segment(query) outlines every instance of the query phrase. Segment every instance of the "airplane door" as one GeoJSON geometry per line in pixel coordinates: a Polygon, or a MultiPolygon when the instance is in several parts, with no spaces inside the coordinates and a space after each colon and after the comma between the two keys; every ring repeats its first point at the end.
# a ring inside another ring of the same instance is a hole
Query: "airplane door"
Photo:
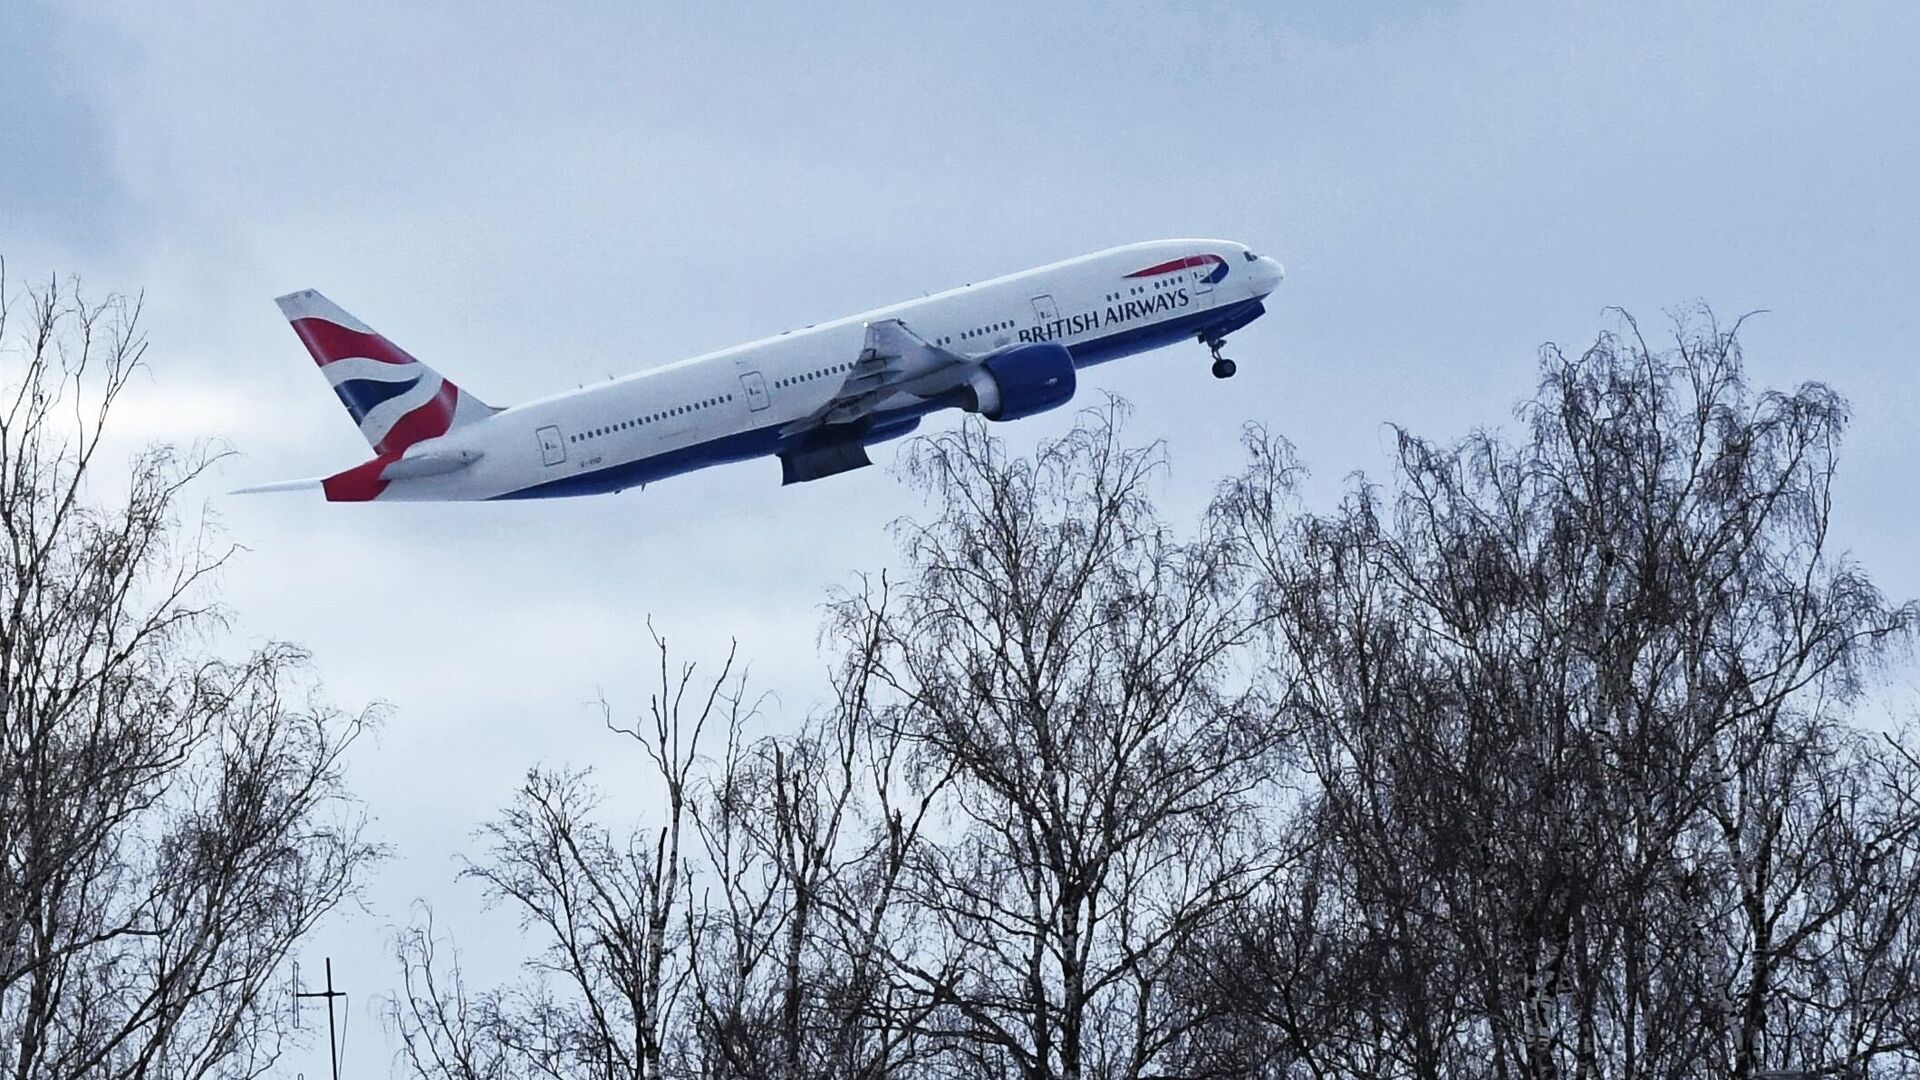
{"type": "Polygon", "coordinates": [[[1043,324],[1051,323],[1058,318],[1057,307],[1053,298],[1049,294],[1032,297],[1032,305],[1038,321],[1043,324]]]}
{"type": "Polygon", "coordinates": [[[563,463],[566,459],[565,442],[557,426],[547,426],[538,429],[537,434],[543,461],[546,466],[553,466],[563,463]]]}
{"type": "Polygon", "coordinates": [[[762,374],[756,371],[749,371],[740,375],[740,379],[750,411],[761,411],[768,407],[769,399],[765,380],[762,374]]]}
{"type": "MultiPolygon", "coordinates": [[[[1196,297],[1210,299],[1209,295],[1213,289],[1213,275],[1218,261],[1210,263],[1200,259],[1196,265],[1188,265],[1187,272],[1192,290],[1196,297]]],[[[1192,263],[1196,260],[1188,260],[1192,263]]]]}

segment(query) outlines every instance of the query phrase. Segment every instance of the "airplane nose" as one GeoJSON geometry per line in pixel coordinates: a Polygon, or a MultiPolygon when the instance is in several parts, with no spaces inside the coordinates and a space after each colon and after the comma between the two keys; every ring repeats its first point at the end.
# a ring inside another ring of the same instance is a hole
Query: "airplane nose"
{"type": "Polygon", "coordinates": [[[1270,257],[1263,256],[1258,258],[1256,265],[1258,269],[1257,278],[1260,284],[1262,293],[1270,292],[1284,280],[1285,272],[1283,265],[1278,261],[1270,257]]]}

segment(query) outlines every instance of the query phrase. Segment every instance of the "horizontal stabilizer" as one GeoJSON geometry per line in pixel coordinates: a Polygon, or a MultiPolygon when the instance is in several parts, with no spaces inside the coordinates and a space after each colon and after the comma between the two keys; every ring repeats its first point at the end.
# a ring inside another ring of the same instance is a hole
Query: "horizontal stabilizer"
{"type": "Polygon", "coordinates": [[[378,458],[330,477],[320,477],[273,482],[237,489],[229,494],[254,494],[323,488],[329,501],[366,501],[376,498],[393,481],[442,475],[464,469],[482,458],[482,452],[475,450],[453,450],[406,455],[398,458],[378,458]]]}
{"type": "Polygon", "coordinates": [[[282,492],[313,489],[322,486],[324,477],[307,478],[272,482],[235,489],[228,493],[235,495],[282,492]]]}

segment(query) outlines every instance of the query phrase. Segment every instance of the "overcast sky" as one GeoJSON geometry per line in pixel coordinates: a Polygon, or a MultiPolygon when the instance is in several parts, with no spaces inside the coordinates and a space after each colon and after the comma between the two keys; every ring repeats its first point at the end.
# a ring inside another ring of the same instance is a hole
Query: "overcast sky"
{"type": "MultiPolygon", "coordinates": [[[[1230,237],[1281,258],[1290,273],[1263,320],[1233,338],[1239,377],[1216,383],[1197,344],[1091,370],[1081,396],[1108,389],[1139,402],[1133,437],[1166,439],[1174,466],[1163,503],[1187,520],[1238,461],[1237,429],[1255,419],[1290,437],[1313,470],[1312,500],[1330,507],[1354,471],[1386,475],[1391,422],[1440,439],[1513,422],[1542,342],[1587,343],[1618,304],[1658,327],[1667,311],[1702,299],[1727,316],[1765,307],[1744,336],[1757,385],[1829,381],[1856,407],[1840,478],[1839,537],[1892,596],[1920,595],[1911,537],[1920,318],[1920,8],[1907,4],[1385,5],[893,5],[823,17],[818,5],[669,7],[420,5],[35,5],[0,5],[0,249],[12,278],[78,271],[93,290],[146,290],[153,371],[128,414],[128,439],[222,437],[240,451],[205,490],[334,471],[365,459],[366,448],[271,301],[313,286],[489,402],[504,405],[769,333],[1132,240],[1191,235],[1230,237]]],[[[454,860],[532,762],[598,763],[620,809],[640,804],[638,758],[602,729],[593,702],[643,706],[646,614],[694,658],[716,660],[736,635],[778,722],[798,716],[821,690],[817,624],[825,589],[887,562],[887,523],[921,504],[885,467],[782,490],[776,462],[762,460],[595,499],[491,505],[327,506],[315,494],[215,500],[230,535],[248,547],[224,582],[247,639],[305,642],[338,703],[391,702],[392,720],[356,760],[352,780],[396,858],[304,956],[311,973],[327,953],[356,1002],[350,1061],[383,1076],[391,1053],[373,1005],[392,984],[384,940],[415,897],[430,897],[472,956],[507,924],[480,914],[454,860]]],[[[1017,447],[1064,430],[1070,410],[1001,428],[1017,447]]]]}

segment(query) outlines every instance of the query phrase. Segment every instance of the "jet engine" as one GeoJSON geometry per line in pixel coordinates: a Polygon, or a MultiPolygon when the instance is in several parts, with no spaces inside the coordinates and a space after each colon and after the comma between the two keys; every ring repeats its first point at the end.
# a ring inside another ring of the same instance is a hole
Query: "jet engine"
{"type": "Polygon", "coordinates": [[[994,421],[1015,420],[1060,406],[1073,397],[1077,386],[1076,373],[1069,350],[1058,343],[1028,343],[1009,347],[986,357],[963,388],[963,407],[994,421]]]}

